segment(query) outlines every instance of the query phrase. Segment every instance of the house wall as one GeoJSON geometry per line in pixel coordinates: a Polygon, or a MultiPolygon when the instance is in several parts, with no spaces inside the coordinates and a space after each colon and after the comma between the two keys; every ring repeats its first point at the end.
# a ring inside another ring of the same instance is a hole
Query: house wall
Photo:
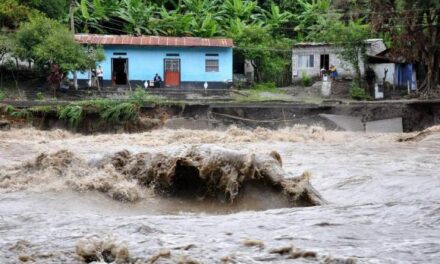
{"type": "MultiPolygon", "coordinates": [[[[131,83],[141,84],[146,80],[152,80],[157,72],[164,80],[164,59],[171,58],[176,58],[180,59],[180,78],[182,87],[187,87],[202,88],[204,83],[208,82],[209,88],[214,88],[227,87],[233,78],[233,56],[232,48],[217,48],[213,47],[193,48],[165,47],[146,47],[124,46],[105,46],[104,49],[106,60],[100,63],[104,72],[104,81],[105,85],[111,85],[112,62],[112,58],[128,58],[128,63],[129,79],[131,83]],[[205,72],[205,58],[215,59],[219,59],[219,72],[205,72]],[[206,57],[206,53],[218,53],[219,57],[206,57]],[[180,57],[167,57],[167,53],[178,53],[180,57]],[[127,56],[114,55],[114,53],[127,53],[127,56]]],[[[78,80],[89,80],[89,72],[78,73],[78,80]]]]}
{"type": "Polygon", "coordinates": [[[385,69],[388,69],[388,72],[385,81],[391,84],[394,84],[395,76],[395,64],[393,63],[380,63],[376,64],[371,64],[369,65],[374,71],[376,75],[376,80],[378,83],[382,83],[383,77],[384,79],[385,69]]]}
{"type": "MultiPolygon", "coordinates": [[[[355,71],[351,65],[348,62],[341,60],[337,54],[336,48],[327,45],[325,46],[314,46],[298,47],[294,47],[292,51],[292,78],[293,82],[297,82],[301,80],[302,73],[305,73],[312,77],[316,78],[320,76],[320,63],[321,55],[325,54],[329,54],[329,65],[334,65],[337,69],[339,77],[351,77],[354,75],[355,71]],[[298,62],[298,57],[301,55],[314,55],[314,67],[310,68],[300,68],[298,62]]],[[[361,74],[364,74],[364,64],[360,63],[361,74]]]]}

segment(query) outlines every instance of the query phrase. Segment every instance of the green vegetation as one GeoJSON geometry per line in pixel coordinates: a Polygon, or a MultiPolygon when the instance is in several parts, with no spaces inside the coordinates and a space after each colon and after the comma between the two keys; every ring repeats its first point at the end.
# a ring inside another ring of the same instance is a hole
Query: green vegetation
{"type": "Polygon", "coordinates": [[[267,83],[263,83],[255,84],[249,89],[240,91],[240,94],[234,96],[234,100],[239,103],[254,102],[285,101],[289,101],[289,98],[287,98],[284,91],[277,88],[275,82],[269,82],[267,83]]]}
{"type": "Polygon", "coordinates": [[[352,99],[361,101],[364,100],[371,100],[371,96],[363,89],[354,81],[350,90],[350,95],[352,99]]]}
{"type": "Polygon", "coordinates": [[[135,120],[138,118],[139,110],[139,106],[136,104],[126,102],[128,103],[122,103],[110,105],[106,108],[104,108],[100,115],[102,119],[103,120],[110,123],[115,123],[131,121],[135,120]]]}
{"type": "Polygon", "coordinates": [[[29,110],[24,108],[22,109],[18,109],[12,106],[7,105],[5,109],[5,112],[11,116],[17,118],[27,119],[27,120],[31,119],[32,115],[32,114],[29,110]]]}
{"type": "Polygon", "coordinates": [[[36,95],[36,97],[38,101],[42,101],[45,100],[44,94],[42,92],[38,92],[36,95]]]}
{"type": "Polygon", "coordinates": [[[411,62],[417,63],[421,66],[426,68],[426,72],[425,79],[419,83],[418,89],[426,95],[434,94],[438,96],[440,89],[440,1],[436,0],[371,0],[370,4],[372,12],[371,19],[371,24],[374,30],[382,35],[389,36],[392,42],[395,53],[411,62]],[[390,14],[385,17],[380,15],[385,10],[393,10],[390,14]]]}
{"type": "Polygon", "coordinates": [[[0,101],[3,101],[6,96],[4,92],[0,90],[0,101]]]}
{"type": "Polygon", "coordinates": [[[366,23],[365,18],[351,19],[348,21],[344,21],[341,14],[330,13],[320,19],[318,23],[312,27],[314,30],[309,37],[324,42],[332,43],[336,46],[337,54],[342,61],[347,61],[355,71],[355,81],[359,87],[360,86],[361,78],[361,73],[360,64],[363,60],[366,52],[367,44],[365,40],[371,36],[371,31],[369,25],[366,23]]]}
{"type": "Polygon", "coordinates": [[[360,85],[360,73],[359,64],[365,53],[365,39],[371,37],[384,37],[393,48],[396,54],[426,69],[426,78],[418,87],[426,91],[440,89],[440,56],[438,26],[440,22],[440,2],[435,0],[253,0],[77,0],[2,0],[0,4],[0,61],[15,80],[19,66],[17,60],[33,62],[37,67],[40,74],[46,78],[50,72],[52,85],[56,86],[61,76],[71,69],[84,70],[94,68],[97,62],[104,59],[99,47],[82,47],[75,43],[70,32],[68,13],[72,2],[75,31],[80,33],[118,34],[211,37],[232,37],[235,45],[234,56],[251,63],[255,70],[255,83],[275,82],[278,86],[291,84],[291,43],[306,41],[324,41],[333,43],[339,47],[339,56],[350,63],[356,71],[355,81],[360,85]],[[5,54],[11,54],[6,61],[2,61],[5,54]],[[50,71],[53,64],[58,65],[57,69],[50,71]],[[59,74],[52,73],[57,70],[59,74]]]}
{"type": "Polygon", "coordinates": [[[160,96],[153,95],[147,92],[143,89],[139,87],[135,89],[135,90],[131,95],[129,100],[139,105],[148,104],[146,103],[151,103],[159,105],[165,104],[166,102],[165,98],[164,98],[160,96]]]}
{"type": "Polygon", "coordinates": [[[310,76],[305,72],[302,72],[301,78],[302,84],[304,87],[308,87],[312,85],[312,80],[310,76]]]}
{"type": "Polygon", "coordinates": [[[73,127],[77,127],[78,125],[82,120],[84,116],[83,113],[83,106],[73,104],[71,105],[60,107],[58,109],[58,118],[68,120],[69,124],[73,127]]]}
{"type": "Polygon", "coordinates": [[[73,70],[86,70],[95,67],[95,62],[104,59],[103,52],[96,51],[89,47],[85,49],[75,41],[73,37],[67,29],[59,23],[51,19],[41,16],[30,17],[29,22],[23,24],[15,35],[15,41],[16,48],[12,51],[20,58],[24,58],[35,63],[37,67],[47,74],[50,72],[50,79],[54,89],[59,85],[63,74],[73,70]]]}

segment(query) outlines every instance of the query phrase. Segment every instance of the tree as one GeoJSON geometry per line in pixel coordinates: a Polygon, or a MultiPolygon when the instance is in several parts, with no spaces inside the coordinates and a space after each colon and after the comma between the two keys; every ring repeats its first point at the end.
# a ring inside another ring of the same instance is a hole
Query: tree
{"type": "Polygon", "coordinates": [[[366,39],[369,39],[371,29],[364,19],[351,20],[347,22],[340,20],[340,15],[335,13],[331,13],[320,19],[318,24],[310,27],[310,35],[308,36],[308,40],[321,41],[333,44],[339,57],[344,61],[348,62],[355,72],[355,83],[360,87],[361,75],[360,63],[364,60],[367,47],[366,39]]]}
{"type": "Polygon", "coordinates": [[[25,5],[34,9],[38,10],[43,13],[47,15],[49,17],[55,19],[59,19],[64,18],[67,14],[69,2],[69,0],[19,0],[20,4],[25,5]]]}
{"type": "Polygon", "coordinates": [[[92,68],[96,61],[103,60],[102,52],[96,51],[96,55],[90,52],[90,49],[85,49],[75,41],[73,36],[69,30],[59,23],[51,19],[42,16],[38,16],[31,19],[29,22],[22,25],[16,35],[16,53],[20,58],[32,61],[47,74],[51,68],[51,75],[54,75],[54,69],[59,69],[60,73],[64,74],[70,71],[78,70],[83,71],[92,68]]]}
{"type": "Polygon", "coordinates": [[[8,28],[13,30],[17,28],[19,24],[28,20],[29,16],[36,13],[35,11],[28,7],[20,4],[17,0],[2,0],[0,4],[0,28],[8,28]]]}
{"type": "MultiPolygon", "coordinates": [[[[315,0],[311,2],[307,0],[298,0],[297,4],[299,5],[298,10],[295,14],[294,18],[296,25],[294,29],[297,34],[296,38],[301,41],[305,39],[310,38],[310,35],[316,32],[315,27],[320,24],[328,26],[324,20],[323,22],[323,18],[328,18],[328,12],[331,6],[331,0],[315,0]]],[[[334,19],[335,21],[338,19],[334,19]]]]}
{"type": "Polygon", "coordinates": [[[257,25],[253,25],[245,28],[238,35],[234,37],[236,47],[234,52],[238,52],[242,57],[250,62],[254,68],[255,81],[260,82],[278,82],[278,84],[284,84],[287,82],[283,82],[284,73],[286,69],[290,72],[291,50],[291,40],[280,38],[274,39],[268,30],[257,25]]]}
{"type": "MultiPolygon", "coordinates": [[[[4,63],[4,58],[9,54],[12,52],[13,42],[12,38],[10,36],[6,35],[0,35],[0,65],[3,65],[4,63]]],[[[0,69],[0,88],[3,88],[3,69],[0,69]]],[[[15,75],[13,75],[13,76],[15,80],[15,75]]]]}
{"type": "Polygon", "coordinates": [[[426,67],[427,71],[426,77],[419,86],[420,90],[427,94],[440,91],[440,1],[436,0],[371,0],[371,5],[373,12],[371,17],[373,28],[378,32],[384,32],[390,35],[393,41],[393,52],[395,56],[402,56],[412,62],[426,67]]]}

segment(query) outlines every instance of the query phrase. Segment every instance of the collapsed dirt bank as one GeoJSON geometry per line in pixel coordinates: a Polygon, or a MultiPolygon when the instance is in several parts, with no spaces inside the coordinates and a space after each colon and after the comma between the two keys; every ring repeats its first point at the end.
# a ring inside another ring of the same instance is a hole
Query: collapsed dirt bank
{"type": "MultiPolygon", "coordinates": [[[[319,104],[293,103],[289,104],[274,103],[220,104],[201,104],[151,105],[141,107],[138,118],[129,121],[109,122],[101,120],[98,113],[85,111],[80,122],[74,126],[68,121],[60,119],[56,110],[40,112],[46,107],[39,105],[37,109],[32,108],[32,102],[26,102],[20,109],[33,109],[34,113],[32,117],[16,115],[12,116],[0,113],[1,124],[0,129],[8,129],[12,127],[19,127],[28,122],[38,129],[47,130],[57,128],[66,129],[85,134],[103,133],[137,132],[148,131],[164,127],[177,128],[189,128],[202,129],[223,128],[233,125],[250,128],[265,127],[274,129],[301,124],[306,125],[312,125],[319,124],[328,129],[336,129],[335,125],[322,118],[320,114],[327,114],[344,115],[357,117],[365,122],[402,117],[404,132],[420,131],[429,127],[440,124],[440,101],[395,101],[373,102],[359,102],[343,103],[339,101],[332,101],[319,104]]],[[[16,103],[17,108],[21,103],[16,103]]]]}
{"type": "Polygon", "coordinates": [[[15,166],[0,168],[0,188],[4,191],[11,191],[29,189],[45,191],[49,188],[61,189],[68,188],[79,191],[98,191],[107,194],[114,199],[126,202],[134,202],[144,198],[152,191],[157,195],[161,195],[201,200],[211,200],[234,203],[247,195],[248,190],[269,190],[272,194],[280,197],[291,206],[311,206],[323,204],[323,200],[309,182],[310,174],[306,172],[300,176],[291,178],[282,168],[282,163],[280,155],[274,151],[268,154],[249,154],[210,145],[200,145],[171,148],[164,151],[133,154],[127,151],[122,151],[89,163],[69,151],[64,150],[49,154],[41,154],[35,160],[15,166]]]}

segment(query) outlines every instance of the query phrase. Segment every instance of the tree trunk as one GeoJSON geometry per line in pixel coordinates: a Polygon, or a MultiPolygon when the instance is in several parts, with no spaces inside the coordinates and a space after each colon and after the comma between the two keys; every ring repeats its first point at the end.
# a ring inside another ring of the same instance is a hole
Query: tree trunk
{"type": "MultiPolygon", "coordinates": [[[[69,8],[70,24],[70,28],[73,35],[75,34],[74,16],[74,10],[76,3],[76,1],[74,0],[72,0],[69,8]]],[[[78,90],[78,82],[77,73],[76,69],[74,69],[73,74],[73,83],[75,90],[78,90]]]]}
{"type": "Polygon", "coordinates": [[[439,74],[440,70],[439,65],[439,54],[433,54],[429,59],[427,65],[426,88],[425,86],[424,92],[427,94],[431,92],[432,90],[436,89],[438,84],[439,84],[439,74]]]}

